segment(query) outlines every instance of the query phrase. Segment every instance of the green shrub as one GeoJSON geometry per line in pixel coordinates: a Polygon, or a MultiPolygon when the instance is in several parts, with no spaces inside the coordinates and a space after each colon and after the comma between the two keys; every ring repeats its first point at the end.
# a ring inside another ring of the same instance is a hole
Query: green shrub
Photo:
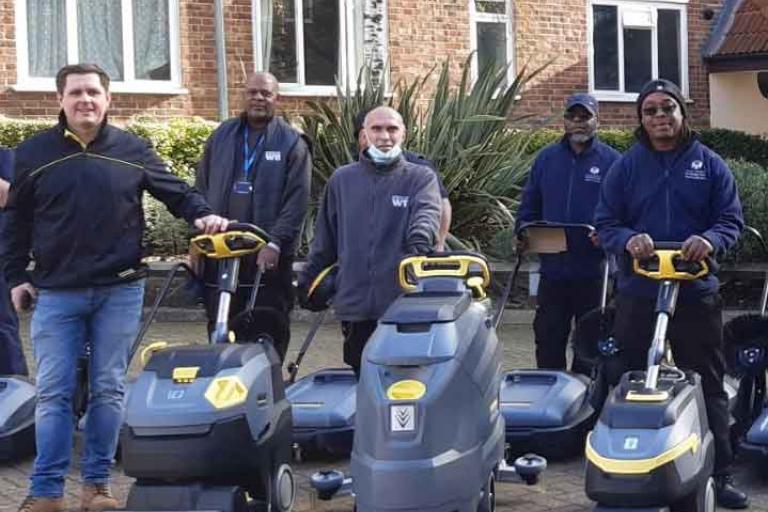
{"type": "MultiPolygon", "coordinates": [[[[755,163],[742,160],[728,160],[727,162],[734,174],[738,186],[746,223],[761,232],[768,242],[768,193],[768,169],[755,163]]],[[[745,232],[740,243],[729,256],[729,261],[747,261],[768,262],[767,257],[763,253],[756,239],[745,232]]]]}
{"type": "Polygon", "coordinates": [[[738,131],[723,129],[707,129],[700,131],[701,141],[714,150],[724,158],[729,159],[740,159],[759,164],[764,167],[768,167],[768,140],[757,136],[738,131]]]}

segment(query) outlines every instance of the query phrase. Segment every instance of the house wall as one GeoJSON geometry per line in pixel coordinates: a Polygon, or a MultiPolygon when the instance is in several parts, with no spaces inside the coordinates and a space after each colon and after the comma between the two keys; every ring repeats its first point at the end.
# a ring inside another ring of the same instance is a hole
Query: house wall
{"type": "Polygon", "coordinates": [[[758,135],[768,136],[768,99],[764,98],[760,92],[757,83],[757,72],[753,71],[717,73],[710,75],[711,123],[713,127],[739,130],[758,135]]]}
{"type": "MultiPolygon", "coordinates": [[[[519,112],[535,114],[535,119],[558,124],[563,100],[571,92],[588,89],[586,0],[513,0],[516,68],[533,70],[555,58],[547,69],[532,81],[523,93],[519,112]]],[[[389,32],[388,56],[392,72],[390,81],[421,75],[449,56],[452,60],[452,70],[456,76],[470,49],[469,0],[388,0],[389,32]]],[[[180,0],[182,83],[187,93],[171,95],[147,94],[113,94],[113,119],[125,119],[135,114],[167,118],[193,115],[215,120],[218,116],[214,38],[213,0],[180,0]]],[[[51,117],[57,115],[58,107],[54,93],[20,92],[12,90],[16,79],[16,49],[14,39],[14,0],[0,0],[0,113],[12,117],[51,117]]],[[[225,0],[225,24],[227,32],[227,46],[230,113],[238,111],[245,71],[253,67],[251,19],[251,0],[225,0]]],[[[705,8],[717,8],[721,2],[712,0],[690,0],[688,4],[690,108],[695,126],[706,126],[709,119],[708,99],[709,89],[700,51],[711,27],[711,21],[704,21],[702,13],[705,8]]],[[[600,109],[602,126],[628,126],[636,123],[634,104],[629,103],[603,103],[600,109]]],[[[301,111],[307,98],[283,96],[282,108],[285,113],[294,114],[301,111]]]]}

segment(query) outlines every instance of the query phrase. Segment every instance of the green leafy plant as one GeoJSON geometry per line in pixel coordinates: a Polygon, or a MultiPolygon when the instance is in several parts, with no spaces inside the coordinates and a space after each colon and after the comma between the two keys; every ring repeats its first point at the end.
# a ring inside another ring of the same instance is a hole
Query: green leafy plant
{"type": "MultiPolygon", "coordinates": [[[[406,147],[422,154],[435,163],[449,192],[453,207],[452,233],[464,243],[474,247],[486,247],[499,230],[511,229],[518,198],[533,156],[528,148],[530,137],[510,128],[523,121],[524,116],[515,116],[516,98],[525,83],[544,68],[529,72],[524,68],[509,86],[505,87],[507,77],[506,68],[489,67],[481,70],[475,82],[471,81],[469,60],[466,60],[458,83],[451,82],[449,61],[420,77],[394,85],[394,94],[387,96],[384,85],[373,81],[367,69],[360,72],[355,88],[339,89],[337,98],[330,103],[319,101],[308,102],[309,112],[302,116],[303,128],[314,144],[314,190],[320,190],[334,170],[354,160],[357,147],[353,134],[355,117],[358,112],[382,104],[392,106],[403,116],[408,132],[406,147]],[[431,92],[428,88],[434,74],[437,78],[431,92]]],[[[310,228],[306,233],[309,239],[312,234],[310,228]]]]}

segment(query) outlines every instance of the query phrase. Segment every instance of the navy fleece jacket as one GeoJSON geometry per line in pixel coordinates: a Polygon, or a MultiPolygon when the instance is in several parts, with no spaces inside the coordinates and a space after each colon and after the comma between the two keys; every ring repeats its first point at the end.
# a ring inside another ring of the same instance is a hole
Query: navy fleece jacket
{"type": "MultiPolygon", "coordinates": [[[[742,209],[733,175],[723,160],[715,153],[696,139],[689,144],[673,152],[658,152],[641,143],[635,144],[611,169],[603,184],[595,216],[595,221],[599,236],[606,250],[620,256],[619,291],[628,295],[651,298],[656,296],[658,283],[636,275],[631,271],[629,254],[624,250],[628,240],[637,233],[648,233],[654,241],[682,242],[693,235],[700,235],[711,243],[717,256],[721,255],[735,244],[743,227],[742,209]]],[[[717,292],[718,280],[714,273],[702,279],[681,284],[680,301],[691,301],[717,292]]]]}
{"type": "MultiPolygon", "coordinates": [[[[618,152],[595,138],[583,152],[576,154],[571,148],[567,138],[563,137],[561,141],[542,149],[534,163],[522,195],[517,217],[517,228],[524,222],[541,221],[592,224],[595,206],[598,200],[600,185],[609,168],[621,156],[618,152]]],[[[569,233],[567,253],[540,255],[542,275],[551,280],[600,279],[600,266],[604,251],[592,244],[587,238],[573,233],[569,233]]]]}

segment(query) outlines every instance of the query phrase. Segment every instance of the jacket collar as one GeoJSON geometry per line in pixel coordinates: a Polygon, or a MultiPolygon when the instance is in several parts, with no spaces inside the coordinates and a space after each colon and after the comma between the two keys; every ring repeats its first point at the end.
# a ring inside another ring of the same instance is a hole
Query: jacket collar
{"type": "MultiPolygon", "coordinates": [[[[584,150],[578,155],[585,155],[590,153],[595,150],[598,144],[598,137],[596,133],[588,142],[584,150]]],[[[560,140],[560,144],[572,154],[576,155],[571,146],[568,139],[568,135],[564,134],[560,140]]]]}
{"type": "MultiPolygon", "coordinates": [[[[87,145],[82,141],[80,139],[68,126],[67,120],[63,110],[59,112],[57,128],[64,138],[75,142],[85,149],[87,145]]],[[[106,128],[108,124],[108,115],[105,114],[105,116],[99,128],[97,135],[92,142],[93,143],[102,139],[106,136],[106,128]]]]}

